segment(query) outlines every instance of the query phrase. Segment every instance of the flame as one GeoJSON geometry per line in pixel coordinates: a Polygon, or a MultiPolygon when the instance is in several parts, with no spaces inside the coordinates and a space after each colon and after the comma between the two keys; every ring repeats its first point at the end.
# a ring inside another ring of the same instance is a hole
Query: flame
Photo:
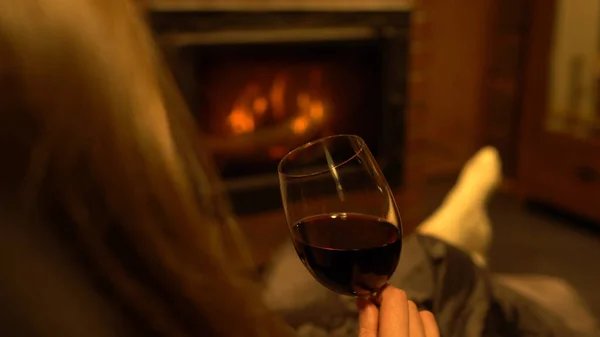
{"type": "MultiPolygon", "coordinates": [[[[235,135],[250,133],[263,127],[277,128],[281,124],[296,135],[301,135],[317,128],[325,117],[327,111],[318,89],[321,85],[323,73],[319,70],[308,72],[310,84],[306,91],[302,90],[297,93],[295,106],[288,101],[290,97],[288,92],[297,88],[290,81],[291,79],[286,71],[278,72],[270,85],[266,88],[255,82],[248,82],[240,94],[233,103],[233,107],[227,116],[226,122],[228,130],[235,135]]],[[[285,149],[276,146],[268,149],[270,157],[279,157],[285,149]]]]}
{"type": "Polygon", "coordinates": [[[248,133],[254,131],[255,127],[255,122],[253,117],[248,111],[241,107],[235,107],[228,117],[228,122],[231,127],[233,133],[238,134],[248,133]]]}
{"type": "Polygon", "coordinates": [[[263,97],[259,97],[254,100],[252,106],[253,110],[256,115],[261,116],[265,113],[269,105],[267,99],[263,97]]]}
{"type": "Polygon", "coordinates": [[[305,93],[299,93],[297,96],[297,104],[300,109],[306,109],[309,107],[310,103],[310,95],[309,95],[305,93]]]}
{"type": "Polygon", "coordinates": [[[307,129],[309,125],[309,120],[308,118],[304,116],[300,116],[295,119],[292,123],[292,131],[297,134],[301,134],[305,132],[307,129]]]}
{"type": "Polygon", "coordinates": [[[321,101],[314,101],[309,103],[309,113],[310,117],[316,120],[320,120],[323,118],[324,114],[324,107],[321,101]]]}
{"type": "Polygon", "coordinates": [[[287,78],[284,73],[279,73],[276,77],[272,85],[270,92],[270,98],[272,105],[273,111],[273,115],[276,120],[282,120],[285,116],[285,93],[287,85],[287,78]]]}

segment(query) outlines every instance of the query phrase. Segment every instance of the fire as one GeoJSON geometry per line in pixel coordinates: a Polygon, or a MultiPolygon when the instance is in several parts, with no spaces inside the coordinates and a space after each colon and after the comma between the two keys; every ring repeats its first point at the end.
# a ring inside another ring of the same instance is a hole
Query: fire
{"type": "Polygon", "coordinates": [[[260,116],[264,115],[268,108],[269,103],[268,103],[267,99],[263,97],[258,97],[260,98],[256,98],[253,102],[253,109],[254,113],[260,116]]]}
{"type": "Polygon", "coordinates": [[[247,111],[244,108],[238,107],[233,109],[233,110],[230,114],[227,119],[233,133],[238,134],[248,133],[254,131],[255,127],[255,122],[253,116],[247,111]]]}
{"type": "MultiPolygon", "coordinates": [[[[226,119],[227,127],[232,134],[237,135],[245,134],[268,129],[277,129],[281,132],[286,129],[296,135],[302,135],[312,133],[319,129],[326,115],[326,105],[323,100],[320,88],[322,79],[320,70],[309,73],[309,82],[307,90],[298,90],[302,84],[292,82],[287,72],[283,71],[276,74],[271,84],[265,87],[255,82],[249,82],[235,100],[232,108],[226,119]],[[294,93],[295,89],[299,92],[294,93]]],[[[271,148],[269,154],[273,156],[281,154],[282,148],[271,148]]]]}
{"type": "Polygon", "coordinates": [[[300,109],[305,109],[309,107],[310,103],[310,96],[306,93],[299,93],[297,96],[297,104],[300,109]]]}
{"type": "Polygon", "coordinates": [[[310,102],[309,109],[310,117],[311,117],[316,120],[321,120],[323,117],[324,113],[324,109],[323,104],[319,101],[313,101],[315,102],[310,102]]]}
{"type": "Polygon", "coordinates": [[[305,132],[309,125],[309,119],[304,116],[300,116],[302,117],[298,117],[291,123],[293,132],[297,134],[301,134],[305,132]]]}

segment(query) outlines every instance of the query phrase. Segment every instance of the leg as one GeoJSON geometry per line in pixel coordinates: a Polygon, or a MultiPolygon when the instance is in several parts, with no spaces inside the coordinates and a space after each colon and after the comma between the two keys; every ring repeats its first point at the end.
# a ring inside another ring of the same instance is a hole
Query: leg
{"type": "Polygon", "coordinates": [[[390,281],[391,284],[405,290],[411,299],[426,309],[431,310],[437,318],[442,336],[480,336],[485,326],[490,311],[492,300],[489,276],[487,272],[474,264],[470,256],[462,250],[458,249],[432,237],[416,235],[406,240],[405,248],[398,269],[390,281]]]}
{"type": "Polygon", "coordinates": [[[485,208],[489,196],[495,191],[501,180],[501,163],[497,151],[492,147],[484,147],[473,156],[464,166],[456,184],[445,198],[442,205],[418,227],[417,231],[422,234],[435,237],[470,253],[476,263],[481,266],[486,265],[486,256],[492,237],[491,226],[485,208]]]}
{"type": "MultiPolygon", "coordinates": [[[[444,336],[473,336],[482,329],[491,302],[486,273],[476,266],[467,254],[436,239],[417,235],[406,238],[399,266],[390,283],[405,290],[414,301],[434,312],[439,321],[441,330],[444,336]]],[[[281,250],[267,274],[264,299],[271,309],[280,313],[301,335],[310,336],[330,335],[343,336],[356,336],[357,323],[354,299],[331,292],[314,280],[299,260],[291,244],[286,244],[281,250]]]]}
{"type": "MultiPolygon", "coordinates": [[[[470,252],[474,261],[484,264],[485,253],[491,237],[491,230],[484,207],[488,196],[499,182],[500,166],[497,151],[492,148],[484,148],[467,163],[457,184],[449,194],[442,207],[418,228],[418,232],[435,237],[470,252]]],[[[284,315],[292,326],[298,327],[307,322],[312,322],[322,327],[326,326],[328,331],[342,322],[355,318],[354,301],[338,296],[315,281],[299,260],[291,243],[281,248],[267,273],[264,299],[268,306],[284,315]]],[[[441,293],[437,270],[433,264],[446,259],[446,244],[430,244],[434,241],[414,236],[406,240],[400,265],[391,283],[406,290],[415,300],[425,304],[440,303],[435,299],[434,292],[441,293]],[[431,259],[431,254],[436,252],[435,245],[440,252],[436,259],[431,259]]],[[[449,267],[453,270],[458,266],[475,273],[475,269],[470,259],[453,248],[448,248],[459,255],[458,264],[454,263],[449,267]]],[[[478,294],[472,294],[474,287],[467,290],[450,288],[465,295],[478,295],[483,290],[477,289],[478,294]]],[[[457,279],[450,286],[461,284],[457,279]]]]}
{"type": "MultiPolygon", "coordinates": [[[[399,267],[389,283],[405,290],[415,302],[435,313],[443,336],[569,336],[558,332],[563,328],[555,326],[541,308],[537,308],[525,299],[507,289],[493,285],[487,272],[481,267],[486,264],[485,257],[492,234],[484,203],[500,182],[500,164],[497,153],[494,148],[484,148],[466,164],[456,185],[446,198],[442,206],[418,228],[417,232],[425,235],[416,235],[406,238],[399,267]]],[[[356,311],[353,299],[336,295],[315,281],[299,260],[291,244],[287,244],[280,251],[267,274],[266,282],[265,301],[275,311],[281,313],[301,336],[356,336],[356,311]]]]}

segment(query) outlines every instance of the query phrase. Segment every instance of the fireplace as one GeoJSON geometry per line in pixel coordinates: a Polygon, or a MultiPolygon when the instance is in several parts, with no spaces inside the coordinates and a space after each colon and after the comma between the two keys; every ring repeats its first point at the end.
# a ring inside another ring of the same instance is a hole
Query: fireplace
{"type": "Polygon", "coordinates": [[[338,10],[258,10],[189,8],[185,10],[153,10],[150,19],[157,38],[164,51],[181,91],[196,119],[197,127],[205,135],[237,212],[244,213],[280,207],[277,173],[277,163],[288,151],[304,143],[328,135],[346,133],[362,136],[376,156],[391,186],[402,185],[408,44],[408,12],[401,10],[342,11],[338,10]]]}

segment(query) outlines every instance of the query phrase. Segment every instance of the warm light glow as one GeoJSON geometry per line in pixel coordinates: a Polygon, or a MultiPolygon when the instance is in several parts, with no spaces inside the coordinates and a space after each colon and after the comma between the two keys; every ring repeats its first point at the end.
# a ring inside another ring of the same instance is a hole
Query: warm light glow
{"type": "Polygon", "coordinates": [[[282,146],[273,146],[268,149],[268,153],[271,158],[276,159],[280,159],[284,157],[289,151],[289,150],[282,146]]]}
{"type": "MultiPolygon", "coordinates": [[[[306,135],[321,127],[328,113],[326,105],[322,98],[323,93],[319,89],[323,80],[321,71],[317,69],[307,73],[310,82],[307,89],[306,83],[296,83],[287,71],[281,71],[276,74],[271,83],[259,83],[252,81],[248,82],[233,103],[226,120],[228,132],[235,135],[250,133],[265,129],[265,135],[273,134],[273,132],[285,132],[289,130],[297,135],[306,135]]],[[[276,146],[268,149],[270,157],[279,158],[289,150],[276,146]]]]}
{"type": "Polygon", "coordinates": [[[252,115],[247,111],[243,108],[237,107],[231,113],[228,117],[228,122],[231,127],[232,131],[236,134],[248,133],[254,131],[255,127],[255,122],[252,115]]]}
{"type": "Polygon", "coordinates": [[[310,117],[316,120],[321,120],[323,117],[324,113],[324,109],[323,104],[319,101],[313,101],[315,102],[310,102],[309,111],[310,117]]]}
{"type": "Polygon", "coordinates": [[[267,99],[263,97],[258,97],[260,98],[256,98],[253,102],[253,109],[254,113],[260,116],[264,115],[268,107],[268,103],[267,99]]]}
{"type": "Polygon", "coordinates": [[[297,104],[300,109],[305,110],[303,109],[308,109],[310,104],[310,97],[308,94],[304,93],[300,93],[297,97],[297,104]]]}
{"type": "Polygon", "coordinates": [[[277,120],[282,120],[285,116],[286,113],[285,108],[285,93],[287,85],[287,78],[285,74],[278,74],[275,79],[272,85],[270,92],[270,99],[272,106],[273,113],[273,117],[277,120]]]}
{"type": "Polygon", "coordinates": [[[301,116],[302,117],[298,117],[293,121],[292,126],[292,131],[297,134],[301,134],[305,132],[308,128],[309,122],[307,117],[301,116]]]}

